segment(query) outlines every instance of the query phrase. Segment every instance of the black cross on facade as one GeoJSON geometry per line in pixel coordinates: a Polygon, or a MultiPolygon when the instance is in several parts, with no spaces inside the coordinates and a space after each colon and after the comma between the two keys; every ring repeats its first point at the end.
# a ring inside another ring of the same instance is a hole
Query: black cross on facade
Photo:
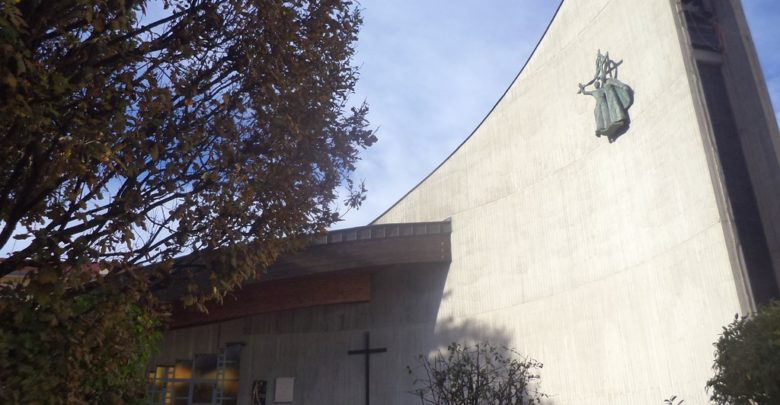
{"type": "Polygon", "coordinates": [[[370,405],[369,385],[370,383],[370,358],[371,354],[382,353],[388,350],[385,348],[370,348],[370,336],[368,330],[364,334],[364,348],[359,350],[352,350],[348,351],[348,355],[358,355],[360,354],[365,355],[365,404],[370,405]]]}

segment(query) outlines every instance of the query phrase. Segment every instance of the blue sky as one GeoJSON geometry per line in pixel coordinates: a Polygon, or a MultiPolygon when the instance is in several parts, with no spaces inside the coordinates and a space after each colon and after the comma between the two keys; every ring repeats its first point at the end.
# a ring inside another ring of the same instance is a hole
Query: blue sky
{"type": "MultiPolygon", "coordinates": [[[[357,178],[365,180],[369,196],[360,210],[348,212],[344,220],[333,228],[340,228],[365,225],[388,208],[428,174],[473,131],[510,84],[530,54],[558,6],[558,0],[494,0],[486,1],[446,0],[362,0],[364,20],[355,61],[361,68],[361,78],[358,84],[356,99],[369,102],[371,124],[378,129],[379,142],[363,153],[363,159],[358,166],[357,178]]],[[[743,0],[743,4],[777,114],[780,109],[780,0],[743,0]]]]}
{"type": "MultiPolygon", "coordinates": [[[[361,0],[365,25],[361,31],[355,63],[361,66],[361,78],[356,89],[355,101],[367,100],[371,107],[370,118],[372,127],[378,128],[379,142],[363,153],[355,176],[366,181],[368,197],[360,210],[347,212],[345,220],[337,224],[334,229],[365,225],[386,210],[442,162],[476,127],[504,92],[525,62],[544,31],[559,4],[559,0],[361,0]]],[[[780,0],[742,0],[776,113],[780,113],[780,0]]],[[[20,242],[0,249],[0,257],[27,244],[20,242]]],[[[165,14],[158,3],[151,3],[150,13],[165,14]]],[[[662,1],[658,0],[621,0],[626,1],[662,1]]]]}

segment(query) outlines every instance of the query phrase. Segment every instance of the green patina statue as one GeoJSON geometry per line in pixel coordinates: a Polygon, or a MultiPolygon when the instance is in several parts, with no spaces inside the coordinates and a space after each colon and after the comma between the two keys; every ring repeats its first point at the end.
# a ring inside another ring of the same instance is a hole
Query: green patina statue
{"type": "Polygon", "coordinates": [[[607,136],[610,143],[614,142],[618,137],[627,131],[630,121],[628,110],[633,103],[633,90],[627,85],[617,79],[618,73],[617,69],[623,60],[617,62],[610,60],[608,52],[602,55],[599,49],[596,61],[596,73],[593,79],[585,84],[580,83],[578,94],[590,95],[596,99],[596,105],[594,113],[596,122],[596,136],[607,136]],[[589,91],[585,88],[593,84],[593,90],[589,91]]]}

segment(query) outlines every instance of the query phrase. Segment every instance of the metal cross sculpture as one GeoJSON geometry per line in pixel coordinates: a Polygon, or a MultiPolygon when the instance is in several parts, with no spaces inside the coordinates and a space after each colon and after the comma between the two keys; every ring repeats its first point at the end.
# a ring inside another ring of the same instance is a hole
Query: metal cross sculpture
{"type": "Polygon", "coordinates": [[[364,348],[357,350],[349,350],[347,355],[365,355],[365,404],[370,405],[370,397],[369,393],[370,379],[370,357],[372,354],[383,353],[388,350],[385,348],[370,348],[370,336],[368,330],[364,334],[364,348]]]}
{"type": "Polygon", "coordinates": [[[599,49],[596,60],[596,72],[592,80],[584,84],[580,83],[578,94],[589,95],[596,99],[596,106],[594,112],[596,123],[596,128],[595,132],[597,137],[606,136],[611,144],[618,137],[627,131],[630,123],[630,118],[627,111],[633,103],[633,90],[627,85],[618,80],[618,68],[623,61],[615,62],[609,58],[609,53],[602,55],[599,49]],[[594,86],[593,90],[587,90],[587,86],[594,86]]]}

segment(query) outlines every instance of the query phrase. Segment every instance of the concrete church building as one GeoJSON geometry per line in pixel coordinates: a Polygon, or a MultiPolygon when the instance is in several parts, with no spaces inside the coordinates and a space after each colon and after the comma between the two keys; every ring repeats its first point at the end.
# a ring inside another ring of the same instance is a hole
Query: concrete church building
{"type": "Polygon", "coordinates": [[[264,281],[248,285],[207,315],[178,313],[155,362],[156,394],[160,403],[286,404],[303,405],[416,404],[406,366],[415,364],[415,357],[452,342],[486,341],[511,347],[544,363],[540,385],[550,404],[659,404],[673,394],[694,405],[708,402],[704,384],[712,374],[713,346],[723,325],[778,295],[780,272],[780,135],[739,0],[565,0],[524,68],[484,121],[444,163],[377,219],[365,227],[330,232],[300,254],[280,259],[264,281]]]}

